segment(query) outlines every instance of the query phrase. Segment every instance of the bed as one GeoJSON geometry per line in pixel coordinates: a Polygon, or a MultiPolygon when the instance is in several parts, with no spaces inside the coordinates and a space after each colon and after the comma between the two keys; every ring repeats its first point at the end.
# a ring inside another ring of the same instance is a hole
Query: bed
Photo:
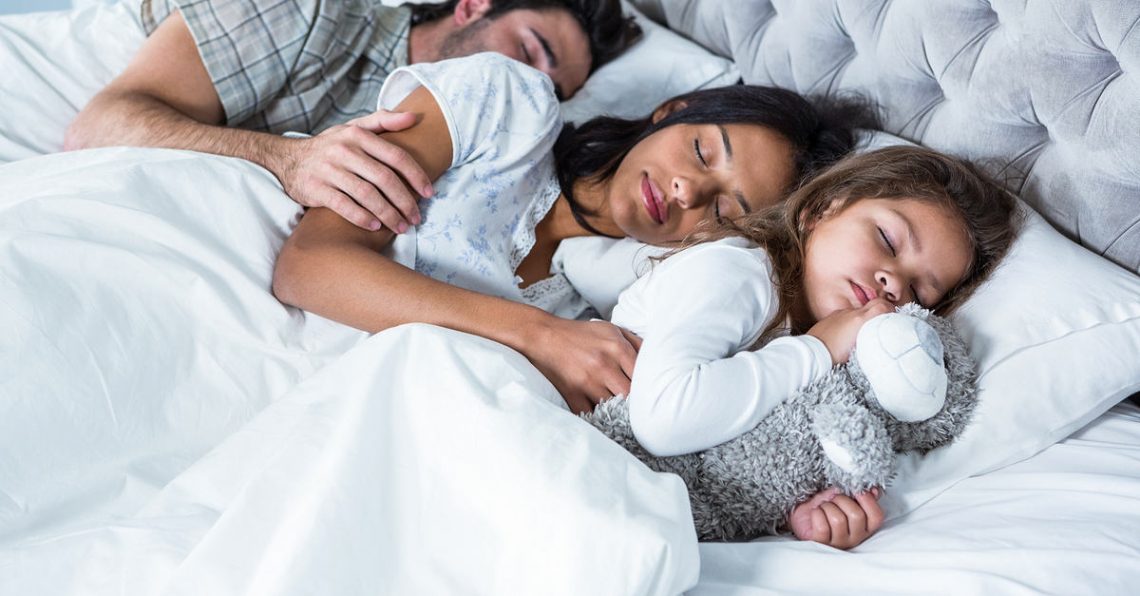
{"type": "MultiPolygon", "coordinates": [[[[129,3],[0,19],[0,62],[8,65],[0,127],[0,427],[0,594],[488,594],[1027,593],[1131,594],[1140,578],[1140,409],[1125,399],[1140,389],[1140,163],[1134,158],[1140,121],[1140,87],[1126,73],[1140,61],[1140,7],[1129,1],[813,0],[638,0],[637,8],[691,41],[656,26],[641,46],[602,72],[564,109],[568,117],[642,109],[678,91],[742,79],[812,92],[860,91],[881,103],[888,132],[868,142],[918,142],[967,157],[1014,165],[1008,182],[1032,209],[1011,259],[956,317],[980,364],[981,400],[976,421],[959,442],[923,457],[905,456],[883,503],[891,519],[879,533],[850,553],[779,537],[734,544],[696,543],[679,479],[650,471],[561,407],[558,394],[520,355],[486,340],[425,325],[407,325],[371,337],[280,305],[268,291],[273,258],[300,213],[270,174],[249,162],[186,152],[118,148],[56,155],[63,127],[100,85],[122,68],[142,38],[129,3]]],[[[603,311],[629,272],[629,245],[584,241],[560,255],[603,311]]]]}

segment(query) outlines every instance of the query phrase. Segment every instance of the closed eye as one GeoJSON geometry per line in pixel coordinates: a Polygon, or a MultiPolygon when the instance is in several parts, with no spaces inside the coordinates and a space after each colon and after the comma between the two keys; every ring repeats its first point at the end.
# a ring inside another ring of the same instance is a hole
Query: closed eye
{"type": "Polygon", "coordinates": [[[694,138],[693,145],[696,156],[703,166],[708,167],[708,164],[701,150],[699,140],[700,139],[694,138]]]}
{"type": "Polygon", "coordinates": [[[890,251],[893,256],[896,255],[896,251],[893,245],[889,239],[885,234],[882,228],[878,227],[878,231],[882,239],[890,251]]]}

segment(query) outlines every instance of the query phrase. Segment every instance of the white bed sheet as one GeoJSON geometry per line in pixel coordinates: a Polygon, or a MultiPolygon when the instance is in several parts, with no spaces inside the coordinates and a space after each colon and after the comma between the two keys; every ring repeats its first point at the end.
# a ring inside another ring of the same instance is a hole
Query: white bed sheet
{"type": "Polygon", "coordinates": [[[1067,439],[1022,462],[960,482],[906,516],[887,523],[881,531],[853,552],[842,552],[817,545],[771,538],[748,544],[701,544],[701,581],[691,594],[704,596],[751,595],[768,593],[793,594],[871,593],[880,594],[1077,594],[1118,595],[1135,594],[1140,581],[1140,408],[1125,401],[1067,439]]]}

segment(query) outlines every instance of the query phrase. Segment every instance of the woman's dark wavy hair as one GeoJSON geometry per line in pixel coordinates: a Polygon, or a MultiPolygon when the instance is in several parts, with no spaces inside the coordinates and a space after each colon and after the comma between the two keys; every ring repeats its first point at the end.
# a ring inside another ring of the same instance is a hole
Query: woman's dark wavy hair
{"type": "Polygon", "coordinates": [[[613,176],[623,159],[635,145],[655,132],[676,124],[748,124],[764,126],[786,138],[794,148],[795,172],[789,192],[815,173],[837,161],[853,149],[857,140],[855,128],[877,129],[881,126],[874,104],[860,96],[826,97],[820,96],[807,98],[789,90],[773,87],[746,85],[734,85],[682,94],[665,103],[681,102],[684,106],[653,124],[652,116],[634,120],[609,117],[595,118],[577,127],[571,124],[565,125],[554,147],[559,183],[580,226],[597,233],[583,218],[585,211],[573,196],[574,182],[584,177],[602,182],[613,176]]]}
{"type": "MultiPolygon", "coordinates": [[[[624,15],[620,0],[495,0],[484,18],[493,19],[513,10],[525,9],[537,11],[550,10],[566,10],[579,22],[589,41],[591,56],[591,72],[615,58],[641,37],[642,31],[632,18],[624,15]]],[[[453,13],[458,0],[442,2],[409,5],[412,11],[412,25],[438,20],[453,13]]]]}

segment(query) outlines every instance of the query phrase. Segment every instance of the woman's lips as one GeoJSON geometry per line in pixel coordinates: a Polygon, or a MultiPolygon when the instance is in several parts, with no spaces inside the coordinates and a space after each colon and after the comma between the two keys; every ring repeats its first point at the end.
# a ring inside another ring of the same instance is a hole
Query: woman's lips
{"type": "Polygon", "coordinates": [[[854,282],[849,282],[860,305],[860,306],[864,305],[868,302],[876,297],[875,291],[865,289],[860,285],[854,282]]]}
{"type": "Polygon", "coordinates": [[[659,224],[664,224],[668,217],[668,212],[665,207],[661,192],[649,178],[647,174],[643,174],[641,185],[641,190],[643,203],[651,219],[659,224]]]}

